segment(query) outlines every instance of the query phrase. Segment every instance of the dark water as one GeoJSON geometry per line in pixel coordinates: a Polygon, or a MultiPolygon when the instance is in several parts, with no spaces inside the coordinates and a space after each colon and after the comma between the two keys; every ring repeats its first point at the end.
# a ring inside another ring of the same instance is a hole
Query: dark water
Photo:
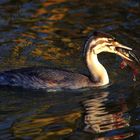
{"type": "MultiPolygon", "coordinates": [[[[17,0],[0,0],[0,67],[1,71],[9,69],[40,65],[52,67],[64,68],[69,70],[85,72],[81,54],[82,46],[87,35],[94,30],[99,30],[107,32],[113,35],[121,42],[135,49],[139,52],[140,36],[140,2],[137,0],[129,1],[131,0],[114,0],[110,1],[100,0],[89,0],[85,1],[75,0],[17,0]]],[[[35,91],[10,88],[0,88],[0,140],[12,140],[16,139],[23,140],[93,140],[111,140],[115,139],[120,140],[124,139],[131,140],[140,140],[140,93],[139,80],[135,82],[132,81],[132,75],[130,69],[121,70],[118,66],[119,64],[119,58],[110,54],[101,55],[100,61],[104,64],[108,71],[111,81],[111,85],[105,88],[79,91],[72,91],[51,93],[47,93],[43,91],[35,91]]]]}

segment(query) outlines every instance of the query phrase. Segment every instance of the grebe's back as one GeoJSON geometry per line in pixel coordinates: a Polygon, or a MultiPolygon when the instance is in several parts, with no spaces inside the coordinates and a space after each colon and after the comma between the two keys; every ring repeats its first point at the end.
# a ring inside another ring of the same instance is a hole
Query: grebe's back
{"type": "Polygon", "coordinates": [[[56,69],[52,69],[44,67],[34,67],[30,68],[25,68],[8,71],[7,71],[0,73],[0,85],[15,86],[20,86],[25,88],[38,89],[52,89],[56,90],[63,89],[75,89],[88,87],[91,85],[92,81],[90,81],[88,77],[84,75],[77,73],[73,73],[73,72],[56,69]]]}

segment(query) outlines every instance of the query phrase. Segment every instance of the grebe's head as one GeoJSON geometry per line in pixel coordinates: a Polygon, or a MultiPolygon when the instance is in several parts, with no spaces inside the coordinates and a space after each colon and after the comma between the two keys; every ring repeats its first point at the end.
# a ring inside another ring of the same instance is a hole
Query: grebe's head
{"type": "Polygon", "coordinates": [[[133,59],[134,58],[130,57],[130,53],[132,50],[133,49],[128,47],[124,45],[123,45],[117,41],[114,37],[106,33],[101,32],[97,31],[96,31],[92,33],[89,37],[85,44],[84,49],[84,55],[86,55],[86,56],[90,54],[91,53],[98,54],[102,52],[107,52],[114,53],[120,56],[125,59],[130,60],[128,61],[133,61],[133,59]]]}

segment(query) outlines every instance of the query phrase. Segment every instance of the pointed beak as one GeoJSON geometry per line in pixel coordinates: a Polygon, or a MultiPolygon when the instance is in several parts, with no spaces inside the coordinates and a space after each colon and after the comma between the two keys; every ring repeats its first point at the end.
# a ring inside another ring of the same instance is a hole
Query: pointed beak
{"type": "Polygon", "coordinates": [[[135,62],[139,64],[140,64],[140,59],[139,59],[137,55],[136,57],[136,55],[133,51],[129,51],[129,57],[135,62]]]}
{"type": "Polygon", "coordinates": [[[118,42],[116,46],[115,44],[116,48],[116,54],[117,54],[122,57],[122,58],[132,62],[135,62],[140,63],[140,61],[138,57],[133,53],[132,48],[125,46],[119,43],[118,42]]]}
{"type": "Polygon", "coordinates": [[[131,51],[132,49],[132,48],[125,46],[121,44],[117,44],[118,46],[116,47],[120,47],[119,48],[131,51]]]}

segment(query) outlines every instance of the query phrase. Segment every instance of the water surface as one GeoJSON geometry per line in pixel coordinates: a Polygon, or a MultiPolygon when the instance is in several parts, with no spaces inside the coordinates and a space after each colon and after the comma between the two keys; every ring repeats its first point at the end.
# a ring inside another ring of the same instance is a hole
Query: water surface
{"type": "MultiPolygon", "coordinates": [[[[140,2],[137,0],[132,1],[128,0],[121,0],[123,1],[114,0],[110,1],[100,0],[100,2],[96,0],[81,1],[77,0],[33,0],[21,0],[17,1],[11,0],[0,0],[0,7],[0,71],[31,66],[44,66],[61,68],[74,71],[87,72],[84,65],[82,55],[82,48],[85,40],[89,33],[93,32],[95,30],[103,31],[114,35],[120,42],[133,48],[138,52],[140,51],[139,45],[140,43],[140,12],[139,10],[140,2]]],[[[139,95],[140,89],[139,84],[139,80],[135,82],[132,81],[132,74],[130,69],[121,70],[119,67],[120,58],[110,54],[104,54],[100,56],[100,60],[104,65],[108,71],[112,83],[107,87],[96,89],[77,91],[67,91],[63,92],[47,93],[44,91],[36,91],[2,87],[0,89],[0,139],[5,140],[17,139],[30,140],[60,140],[99,140],[103,139],[107,140],[118,139],[133,139],[135,140],[140,139],[139,133],[140,133],[140,107],[139,95]]]]}

